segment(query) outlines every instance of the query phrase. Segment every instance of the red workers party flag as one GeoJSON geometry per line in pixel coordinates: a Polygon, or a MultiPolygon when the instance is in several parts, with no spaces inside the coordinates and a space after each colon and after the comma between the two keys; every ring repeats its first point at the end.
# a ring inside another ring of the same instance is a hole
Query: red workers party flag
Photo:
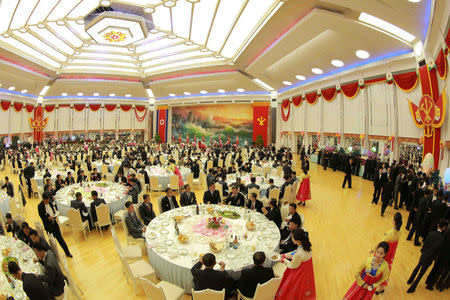
{"type": "Polygon", "coordinates": [[[268,145],[267,144],[268,122],[270,104],[269,102],[265,103],[254,103],[253,106],[253,141],[255,141],[260,134],[264,142],[264,146],[268,145]]]}

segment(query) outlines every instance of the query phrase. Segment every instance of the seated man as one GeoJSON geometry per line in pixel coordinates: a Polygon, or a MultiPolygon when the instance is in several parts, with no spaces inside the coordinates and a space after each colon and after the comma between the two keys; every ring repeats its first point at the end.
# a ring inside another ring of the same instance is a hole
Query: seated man
{"type": "Polygon", "coordinates": [[[279,198],[280,200],[283,199],[285,192],[286,187],[289,185],[290,185],[291,173],[288,174],[290,175],[285,175],[284,178],[285,181],[281,187],[280,190],[279,198]]]}
{"type": "Polygon", "coordinates": [[[153,210],[152,203],[150,203],[150,197],[148,194],[144,194],[143,197],[144,202],[139,206],[139,214],[145,225],[147,226],[156,216],[153,210]]]}
{"type": "Polygon", "coordinates": [[[43,238],[39,237],[37,230],[31,229],[29,233],[30,239],[31,239],[33,244],[40,244],[42,248],[46,250],[46,251],[50,249],[50,247],[47,241],[43,238]]]}
{"type": "Polygon", "coordinates": [[[126,207],[127,211],[125,219],[126,224],[129,234],[134,238],[142,238],[146,228],[144,226],[141,222],[137,217],[135,212],[133,203],[131,201],[127,201],[125,204],[125,209],[126,207]]]}
{"type": "Polygon", "coordinates": [[[257,198],[257,194],[255,193],[251,193],[249,197],[249,201],[247,203],[247,208],[251,210],[256,210],[257,212],[262,213],[263,203],[259,200],[257,198]]]}
{"type": "Polygon", "coordinates": [[[241,271],[241,275],[237,283],[237,286],[239,290],[244,296],[249,298],[253,298],[258,284],[263,284],[268,281],[275,277],[274,273],[272,268],[266,268],[263,266],[266,259],[265,252],[255,252],[253,255],[254,266],[250,268],[244,269],[241,271]]]}
{"type": "Polygon", "coordinates": [[[132,200],[133,204],[137,204],[138,202],[139,188],[137,183],[137,179],[135,178],[130,178],[129,189],[128,193],[132,198],[132,200]]]}
{"type": "Polygon", "coordinates": [[[294,203],[290,203],[289,206],[289,213],[287,217],[285,218],[286,226],[288,226],[287,222],[288,223],[291,220],[296,220],[296,221],[300,228],[302,227],[301,218],[299,214],[297,213],[296,208],[297,210],[297,205],[294,203]]]}
{"type": "Polygon", "coordinates": [[[266,218],[274,222],[277,226],[279,228],[281,227],[282,219],[280,210],[277,204],[277,200],[273,198],[272,198],[269,203],[269,207],[268,208],[264,207],[262,209],[263,214],[267,217],[266,218]]]}
{"type": "Polygon", "coordinates": [[[84,175],[84,171],[82,169],[79,173],[79,174],[77,178],[77,183],[81,183],[87,181],[87,176],[84,175]]]}
{"type": "Polygon", "coordinates": [[[239,206],[243,207],[245,203],[245,198],[243,194],[239,192],[238,187],[234,185],[232,187],[232,191],[231,193],[225,201],[226,204],[235,206],[239,206]]]}
{"type": "Polygon", "coordinates": [[[127,180],[125,176],[123,176],[122,172],[118,171],[114,179],[114,182],[122,184],[126,184],[127,182],[127,180]]]}
{"type": "Polygon", "coordinates": [[[256,177],[252,176],[254,177],[251,177],[251,183],[247,185],[247,191],[252,188],[255,188],[259,190],[260,188],[260,186],[256,184],[256,177]]]}
{"type": "Polygon", "coordinates": [[[288,224],[289,225],[282,230],[281,231],[281,239],[279,249],[280,247],[280,253],[282,254],[291,252],[297,249],[297,245],[293,242],[291,235],[291,234],[295,229],[299,227],[299,225],[298,220],[294,219],[291,219],[288,224]]]}
{"type": "Polygon", "coordinates": [[[236,182],[232,183],[232,186],[236,186],[238,188],[239,192],[246,194],[244,193],[246,193],[246,189],[243,183],[241,183],[241,179],[242,178],[238,177],[236,178],[236,182]]]}
{"type": "Polygon", "coordinates": [[[17,237],[19,239],[25,243],[30,246],[32,245],[32,241],[30,237],[30,230],[32,230],[29,226],[27,222],[23,222],[21,227],[22,227],[17,237]]]}
{"type": "Polygon", "coordinates": [[[269,198],[270,191],[275,188],[276,188],[278,187],[274,185],[274,179],[272,178],[269,179],[269,185],[271,185],[267,188],[266,193],[266,198],[269,198]]]}
{"type": "Polygon", "coordinates": [[[174,197],[172,189],[168,188],[165,189],[166,196],[161,199],[161,208],[162,212],[165,212],[175,208],[178,208],[179,206],[175,196],[174,197]]]}
{"type": "Polygon", "coordinates": [[[97,168],[93,168],[93,171],[92,171],[90,180],[93,181],[100,181],[101,179],[101,175],[97,172],[97,168]]]}
{"type": "Polygon", "coordinates": [[[67,174],[67,176],[65,180],[66,184],[66,185],[70,185],[75,183],[75,179],[73,177],[71,172],[69,171],[67,174]]]}
{"type": "Polygon", "coordinates": [[[13,237],[17,237],[20,231],[20,228],[16,221],[13,220],[11,213],[8,213],[5,215],[6,219],[6,231],[12,233],[13,237]]]}
{"type": "Polygon", "coordinates": [[[221,201],[220,195],[219,191],[215,189],[215,183],[211,183],[209,186],[208,190],[204,192],[203,201],[204,204],[219,204],[221,201]]]}
{"type": "Polygon", "coordinates": [[[85,204],[82,200],[82,194],[79,192],[78,191],[75,195],[76,199],[71,201],[71,207],[77,210],[79,210],[81,216],[82,222],[86,221],[90,221],[88,210],[85,204]]]}
{"type": "Polygon", "coordinates": [[[230,297],[232,293],[233,281],[225,270],[225,265],[223,262],[219,262],[220,268],[221,266],[221,271],[215,270],[213,269],[216,263],[216,257],[211,253],[207,253],[202,257],[200,257],[199,261],[192,267],[191,272],[194,278],[194,289],[197,291],[208,289],[219,291],[225,288],[226,292],[226,298],[230,297]],[[202,270],[202,265],[204,265],[204,270],[202,270]]]}
{"type": "Polygon", "coordinates": [[[100,206],[102,204],[106,204],[105,200],[100,198],[98,198],[98,193],[96,190],[92,190],[94,191],[91,191],[91,196],[93,200],[90,205],[91,209],[91,213],[93,222],[96,222],[98,219],[96,211],[96,207],[100,206]]]}
{"type": "Polygon", "coordinates": [[[187,183],[183,188],[184,191],[181,194],[180,198],[180,202],[181,206],[186,206],[193,205],[197,204],[196,197],[194,192],[191,192],[191,189],[189,185],[187,183]]]}

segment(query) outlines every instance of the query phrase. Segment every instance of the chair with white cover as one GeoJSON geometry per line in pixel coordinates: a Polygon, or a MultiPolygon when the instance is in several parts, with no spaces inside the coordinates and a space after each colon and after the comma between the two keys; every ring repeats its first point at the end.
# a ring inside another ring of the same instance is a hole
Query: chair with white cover
{"type": "Polygon", "coordinates": [[[278,177],[278,174],[277,169],[271,169],[270,176],[273,177],[278,177]]]}
{"type": "Polygon", "coordinates": [[[267,207],[269,202],[269,199],[264,197],[263,197],[259,200],[263,203],[263,207],[267,207]]]}
{"type": "Polygon", "coordinates": [[[269,200],[273,198],[275,199],[279,199],[280,189],[276,188],[274,188],[270,190],[269,195],[269,200]]]}
{"type": "Polygon", "coordinates": [[[289,203],[290,203],[291,199],[292,185],[287,185],[285,188],[284,194],[282,200],[281,198],[281,202],[282,204],[289,203]]]}
{"type": "Polygon", "coordinates": [[[217,182],[215,184],[215,189],[219,191],[220,196],[221,200],[224,200],[223,192],[223,188],[221,184],[217,182]]]}
{"type": "Polygon", "coordinates": [[[258,200],[260,197],[260,190],[256,188],[251,188],[249,189],[248,190],[247,196],[249,200],[249,198],[252,193],[256,193],[257,196],[256,197],[258,200]]]}
{"type": "Polygon", "coordinates": [[[136,295],[138,295],[138,289],[139,285],[137,280],[142,277],[142,278],[149,279],[155,281],[157,281],[155,271],[152,267],[148,262],[144,260],[140,260],[132,262],[127,261],[120,250],[116,248],[122,264],[126,272],[125,271],[127,282],[130,278],[132,281],[136,295]]]}
{"type": "Polygon", "coordinates": [[[80,211],[73,208],[71,208],[67,211],[69,220],[69,225],[73,232],[76,231],[82,231],[84,235],[84,236],[86,240],[86,230],[90,231],[89,226],[89,221],[87,221],[87,220],[83,222],[81,218],[80,211]]]}
{"type": "Polygon", "coordinates": [[[183,289],[173,284],[166,281],[161,281],[157,284],[154,283],[144,278],[139,278],[138,282],[139,282],[143,289],[148,299],[153,300],[177,300],[183,297],[184,293],[183,289]]]}
{"type": "Polygon", "coordinates": [[[262,173],[265,178],[268,178],[266,177],[270,174],[271,170],[271,167],[269,166],[264,166],[262,169],[262,173]]]}
{"type": "Polygon", "coordinates": [[[199,177],[198,179],[194,179],[194,185],[198,185],[199,188],[202,189],[206,188],[207,185],[206,180],[206,174],[202,172],[200,172],[199,177]]]}
{"type": "Polygon", "coordinates": [[[125,211],[122,220],[122,222],[123,228],[127,238],[127,246],[129,246],[131,242],[131,244],[135,244],[144,245],[145,243],[145,239],[143,238],[135,238],[129,233],[128,228],[125,220],[127,211],[126,213],[125,211]]]}
{"type": "Polygon", "coordinates": [[[103,236],[102,231],[102,227],[106,226],[111,225],[110,211],[108,206],[104,204],[95,207],[97,217],[97,221],[94,224],[96,228],[100,231],[102,238],[103,236]]]}
{"type": "Polygon", "coordinates": [[[68,286],[70,290],[72,298],[71,299],[83,300],[83,298],[79,295],[81,295],[85,294],[83,292],[74,281],[70,271],[68,267],[67,260],[65,256],[63,256],[62,259],[62,263],[60,263],[65,274],[66,275],[68,284],[65,286],[68,286]]]}
{"type": "Polygon", "coordinates": [[[208,160],[206,166],[207,170],[214,168],[213,167],[213,161],[212,160],[208,160]]]}
{"type": "Polygon", "coordinates": [[[17,193],[15,197],[10,197],[9,204],[10,202],[10,211],[13,216],[22,215],[24,214],[24,210],[23,203],[21,199],[20,200],[18,196],[17,193]]]}
{"type": "Polygon", "coordinates": [[[218,162],[218,167],[221,167],[222,168],[224,163],[223,159],[219,159],[218,162]]]}
{"type": "Polygon", "coordinates": [[[186,184],[187,184],[192,187],[193,187],[194,183],[193,173],[191,172],[187,174],[186,177],[186,184]]]}
{"type": "Polygon", "coordinates": [[[150,176],[150,190],[153,191],[162,191],[162,187],[159,183],[159,178],[156,176],[150,176]]]}
{"type": "Polygon", "coordinates": [[[298,180],[294,182],[293,187],[291,192],[291,196],[290,203],[296,203],[297,201],[296,197],[297,195],[298,190],[300,185],[298,180]]]}
{"type": "Polygon", "coordinates": [[[272,267],[274,272],[274,275],[281,278],[286,270],[287,268],[287,267],[284,263],[278,262],[272,267]]]}
{"type": "Polygon", "coordinates": [[[124,259],[128,261],[141,259],[143,255],[143,252],[141,247],[136,245],[128,246],[123,246],[121,245],[114,227],[111,227],[111,232],[114,244],[115,244],[115,248],[120,250],[124,259]]]}
{"type": "Polygon", "coordinates": [[[106,176],[109,172],[108,169],[108,165],[104,164],[102,164],[101,169],[101,173],[103,178],[106,178],[106,176]]]}
{"type": "Polygon", "coordinates": [[[263,284],[258,283],[256,288],[255,293],[253,298],[245,297],[238,289],[238,300],[270,300],[274,299],[279,286],[282,280],[282,276],[278,278],[276,277],[268,281],[263,284]]]}
{"type": "Polygon", "coordinates": [[[52,234],[49,234],[48,236],[48,240],[50,248],[55,255],[59,263],[62,264],[63,260],[61,253],[59,250],[58,245],[55,239],[52,234]]]}
{"type": "Polygon", "coordinates": [[[35,224],[35,229],[37,232],[39,237],[44,238],[42,239],[47,239],[47,235],[44,229],[42,224],[40,222],[36,221],[35,224]]]}
{"type": "Polygon", "coordinates": [[[225,289],[221,290],[223,291],[218,291],[210,289],[200,290],[202,291],[195,291],[193,288],[192,290],[191,289],[192,293],[193,300],[221,300],[225,299],[225,289]]]}
{"type": "Polygon", "coordinates": [[[30,179],[31,183],[32,193],[34,197],[35,194],[39,195],[39,191],[36,179],[34,178],[32,178],[30,179]]]}
{"type": "Polygon", "coordinates": [[[287,205],[282,205],[280,210],[281,214],[282,220],[285,220],[289,214],[289,205],[285,204],[287,205]]]}
{"type": "Polygon", "coordinates": [[[114,181],[115,177],[115,175],[111,173],[107,173],[105,176],[106,181],[114,181]]]}
{"type": "Polygon", "coordinates": [[[162,198],[166,197],[163,195],[161,196],[157,199],[157,202],[158,208],[160,215],[162,212],[162,207],[161,202],[162,198]]]}
{"type": "Polygon", "coordinates": [[[4,223],[3,218],[4,217],[0,216],[0,228],[1,228],[3,233],[6,233],[6,229],[4,223]]]}
{"type": "Polygon", "coordinates": [[[180,190],[179,182],[179,178],[178,175],[171,175],[170,178],[170,182],[168,186],[169,187],[173,190],[179,192],[180,190]]]}

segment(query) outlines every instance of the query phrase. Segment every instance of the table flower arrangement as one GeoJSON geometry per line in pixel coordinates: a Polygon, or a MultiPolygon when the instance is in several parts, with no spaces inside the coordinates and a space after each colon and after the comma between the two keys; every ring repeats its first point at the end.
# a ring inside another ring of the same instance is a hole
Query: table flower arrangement
{"type": "Polygon", "coordinates": [[[14,257],[9,256],[10,252],[10,249],[8,248],[2,250],[2,254],[4,257],[4,258],[1,265],[2,271],[5,275],[7,279],[7,280],[13,289],[15,288],[14,283],[11,279],[10,276],[11,275],[9,272],[8,267],[8,263],[10,262],[14,262],[18,263],[18,260],[14,257]]]}
{"type": "Polygon", "coordinates": [[[208,237],[223,238],[231,227],[230,223],[225,221],[220,217],[215,216],[208,218],[203,218],[199,223],[195,224],[192,228],[193,232],[200,234],[200,235],[208,237]]]}
{"type": "Polygon", "coordinates": [[[208,218],[208,228],[211,228],[216,230],[220,228],[224,223],[222,219],[222,217],[210,217],[212,218],[208,218]]]}

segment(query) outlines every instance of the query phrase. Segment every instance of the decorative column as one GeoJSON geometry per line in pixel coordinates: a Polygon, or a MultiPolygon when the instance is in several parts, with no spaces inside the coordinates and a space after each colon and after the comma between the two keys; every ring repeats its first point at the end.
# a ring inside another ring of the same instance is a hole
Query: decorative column
{"type": "Polygon", "coordinates": [[[116,140],[118,139],[119,135],[120,113],[119,108],[120,110],[120,105],[117,105],[115,110],[116,114],[115,131],[116,140]]]}
{"type": "MultiPolygon", "coordinates": [[[[344,125],[344,117],[345,117],[343,93],[341,92],[336,96],[338,96],[339,106],[339,116],[340,114],[339,122],[339,126],[340,140],[339,147],[341,148],[345,148],[345,141],[344,132],[345,134],[344,125]]],[[[340,90],[340,86],[338,83],[337,88],[337,90],[340,90]]]]}
{"type": "MultiPolygon", "coordinates": [[[[369,109],[368,88],[370,87],[365,86],[367,87],[363,88],[361,92],[363,93],[364,99],[364,108],[363,112],[362,119],[364,138],[364,150],[363,148],[360,155],[364,155],[366,149],[370,147],[369,142],[370,144],[369,133],[369,119],[368,117],[369,113],[369,109]]],[[[364,79],[360,79],[360,83],[364,83],[364,79]]]]}

